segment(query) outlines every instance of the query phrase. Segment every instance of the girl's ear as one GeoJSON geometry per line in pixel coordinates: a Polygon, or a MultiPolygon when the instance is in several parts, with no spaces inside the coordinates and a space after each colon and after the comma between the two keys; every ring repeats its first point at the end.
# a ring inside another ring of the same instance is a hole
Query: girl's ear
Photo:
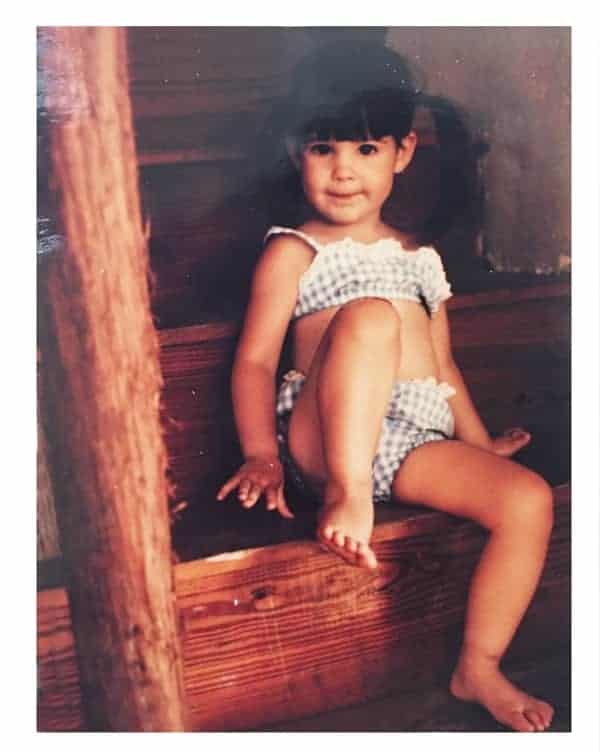
{"type": "Polygon", "coordinates": [[[394,168],[394,173],[401,173],[409,164],[414,154],[417,143],[417,136],[414,131],[410,131],[402,140],[398,148],[396,162],[394,168]]]}
{"type": "Polygon", "coordinates": [[[290,137],[285,137],[285,144],[288,155],[290,159],[296,168],[300,170],[301,166],[301,162],[298,142],[294,139],[290,137]]]}

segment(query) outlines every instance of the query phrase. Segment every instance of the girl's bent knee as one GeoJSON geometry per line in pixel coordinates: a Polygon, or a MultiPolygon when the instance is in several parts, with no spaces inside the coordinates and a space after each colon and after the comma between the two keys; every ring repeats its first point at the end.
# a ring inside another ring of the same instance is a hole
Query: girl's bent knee
{"type": "Polygon", "coordinates": [[[341,307],[337,312],[332,322],[331,327],[333,335],[342,331],[355,337],[362,338],[371,343],[375,341],[399,342],[401,326],[401,320],[399,315],[392,303],[384,299],[374,298],[368,298],[349,302],[341,307]]]}
{"type": "Polygon", "coordinates": [[[528,530],[533,534],[544,536],[549,536],[552,529],[554,508],[552,489],[542,477],[532,472],[525,472],[518,481],[511,485],[505,500],[505,507],[504,521],[528,530]]]}

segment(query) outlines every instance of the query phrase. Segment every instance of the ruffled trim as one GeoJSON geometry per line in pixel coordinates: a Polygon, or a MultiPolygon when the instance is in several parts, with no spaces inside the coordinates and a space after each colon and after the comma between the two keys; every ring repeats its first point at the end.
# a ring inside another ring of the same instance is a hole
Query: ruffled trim
{"type": "Polygon", "coordinates": [[[292,369],[285,373],[283,377],[283,382],[292,382],[306,379],[306,374],[300,371],[292,369]]]}
{"type": "Polygon", "coordinates": [[[452,291],[446,275],[440,255],[432,246],[426,246],[427,253],[423,265],[422,272],[423,276],[422,289],[430,313],[435,313],[439,308],[440,304],[452,297],[452,291]]]}
{"type": "Polygon", "coordinates": [[[456,394],[456,389],[446,382],[439,382],[434,376],[423,378],[408,379],[396,382],[394,386],[400,388],[404,384],[419,384],[438,391],[441,397],[448,399],[456,394]]]}
{"type": "MultiPolygon", "coordinates": [[[[447,399],[455,395],[456,391],[451,385],[446,382],[441,382],[432,376],[422,378],[413,378],[395,382],[393,388],[400,388],[406,384],[420,384],[438,391],[443,398],[447,399]]],[[[306,374],[296,369],[291,369],[284,374],[283,378],[283,382],[280,388],[297,383],[303,383],[306,379],[306,374]]]]}
{"type": "Polygon", "coordinates": [[[301,239],[305,242],[318,254],[322,250],[322,245],[315,239],[303,232],[292,228],[288,228],[280,226],[272,226],[267,232],[264,238],[263,243],[267,241],[269,237],[273,235],[286,234],[295,236],[301,239]]]}

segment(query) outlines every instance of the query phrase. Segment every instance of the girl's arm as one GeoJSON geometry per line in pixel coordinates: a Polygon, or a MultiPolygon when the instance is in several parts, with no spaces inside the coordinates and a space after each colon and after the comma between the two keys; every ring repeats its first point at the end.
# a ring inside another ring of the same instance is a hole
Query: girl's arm
{"type": "Polygon", "coordinates": [[[446,307],[443,302],[431,318],[431,327],[432,341],[438,364],[440,380],[449,383],[457,393],[448,400],[455,418],[455,433],[457,438],[467,443],[493,452],[503,456],[510,456],[530,441],[530,435],[521,429],[511,429],[502,436],[494,439],[490,437],[472,401],[460,371],[454,360],[451,347],[449,325],[446,307]]]}
{"type": "Polygon", "coordinates": [[[222,500],[236,487],[243,506],[252,507],[264,492],[269,510],[277,508],[283,516],[292,516],[283,498],[283,471],[279,462],[275,418],[275,378],[284,339],[297,298],[298,280],[312,258],[312,252],[298,239],[288,236],[279,236],[270,241],[258,263],[254,274],[249,302],[242,331],[236,352],[232,375],[232,394],[235,419],[242,451],[245,461],[239,471],[220,489],[217,498],[222,500]]]}

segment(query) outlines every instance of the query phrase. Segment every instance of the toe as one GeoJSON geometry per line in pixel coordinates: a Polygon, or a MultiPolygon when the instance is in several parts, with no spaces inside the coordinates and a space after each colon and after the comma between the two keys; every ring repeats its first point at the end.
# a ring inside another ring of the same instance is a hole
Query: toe
{"type": "Polygon", "coordinates": [[[360,565],[368,568],[373,569],[377,568],[377,560],[373,551],[367,544],[360,542],[357,547],[357,555],[360,565]]]}
{"type": "Polygon", "coordinates": [[[542,718],[540,714],[537,710],[533,709],[525,709],[524,714],[525,718],[531,723],[536,731],[542,731],[546,728],[542,718]]]}
{"type": "Polygon", "coordinates": [[[345,543],[345,536],[338,530],[334,530],[332,537],[332,542],[340,548],[343,548],[345,543]]]}
{"type": "Polygon", "coordinates": [[[346,535],[344,544],[347,551],[352,554],[356,554],[358,546],[357,542],[352,538],[346,535]]]}
{"type": "Polygon", "coordinates": [[[536,730],[535,726],[526,716],[524,712],[514,710],[510,717],[510,721],[506,724],[518,731],[523,732],[533,732],[536,730]]]}
{"type": "Polygon", "coordinates": [[[551,725],[554,715],[554,708],[550,705],[546,703],[542,703],[541,714],[544,720],[546,728],[551,725]]]}

